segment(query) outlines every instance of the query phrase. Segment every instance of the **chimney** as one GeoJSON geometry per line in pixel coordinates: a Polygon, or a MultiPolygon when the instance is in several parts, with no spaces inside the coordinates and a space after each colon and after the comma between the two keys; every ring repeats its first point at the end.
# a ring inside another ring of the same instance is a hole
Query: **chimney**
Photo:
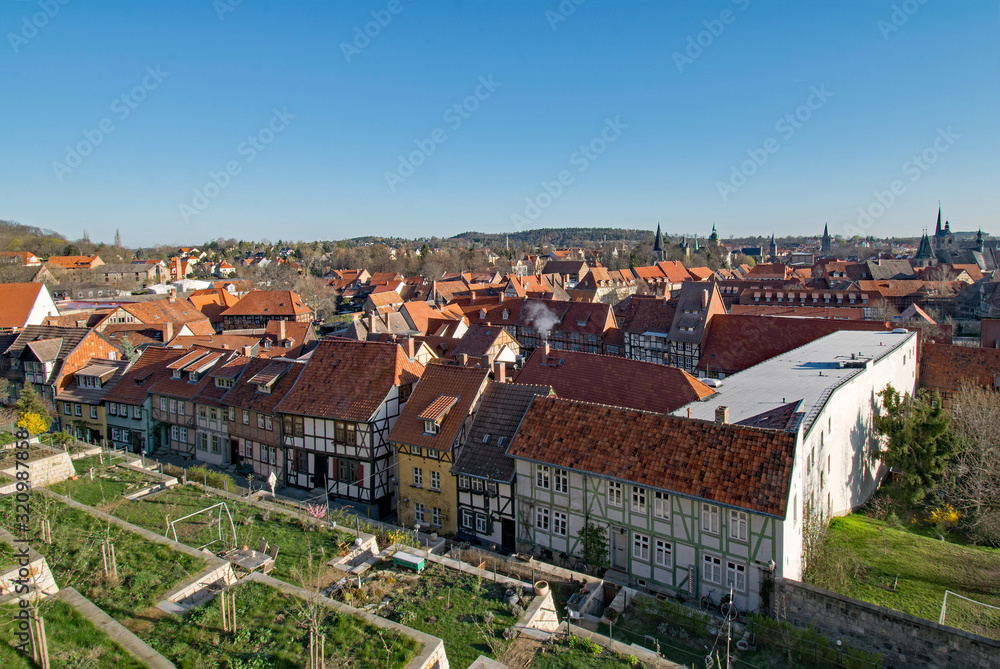
{"type": "Polygon", "coordinates": [[[367,328],[369,333],[374,332],[375,328],[375,317],[373,312],[368,315],[368,321],[367,328]]]}
{"type": "Polygon", "coordinates": [[[481,356],[481,366],[486,369],[489,369],[491,365],[491,362],[489,354],[485,354],[481,356]]]}
{"type": "Polygon", "coordinates": [[[497,361],[494,365],[494,378],[495,382],[500,383],[506,383],[506,366],[504,362],[497,361]]]}
{"type": "Polygon", "coordinates": [[[411,336],[406,338],[405,343],[405,350],[407,358],[411,361],[415,359],[415,339],[411,336]]]}
{"type": "Polygon", "coordinates": [[[499,304],[503,304],[504,300],[504,295],[505,291],[501,290],[499,293],[499,301],[498,299],[499,304]]]}
{"type": "Polygon", "coordinates": [[[246,345],[248,346],[243,346],[241,351],[244,356],[248,357],[252,357],[252,346],[246,345]]]}
{"type": "Polygon", "coordinates": [[[280,320],[278,323],[278,341],[280,342],[286,339],[286,321],[280,320]]]}
{"type": "Polygon", "coordinates": [[[468,354],[462,353],[464,354],[459,354],[458,359],[459,363],[463,366],[467,366],[468,364],[468,354]]]}
{"type": "Polygon", "coordinates": [[[166,322],[163,327],[163,339],[165,343],[173,339],[174,333],[173,322],[166,322]]]}
{"type": "Polygon", "coordinates": [[[546,341],[543,345],[543,353],[546,360],[549,356],[550,352],[550,346],[548,342],[546,341]]]}
{"type": "Polygon", "coordinates": [[[475,291],[471,291],[471,304],[475,304],[476,300],[476,295],[475,291]]]}
{"type": "Polygon", "coordinates": [[[176,302],[176,289],[170,289],[168,292],[168,299],[167,297],[168,303],[172,304],[176,302]]]}
{"type": "Polygon", "coordinates": [[[709,294],[707,290],[702,290],[702,309],[707,309],[709,302],[709,294]]]}
{"type": "Polygon", "coordinates": [[[729,413],[729,406],[718,406],[715,411],[715,420],[716,424],[720,425],[724,425],[729,424],[730,420],[729,413]]]}

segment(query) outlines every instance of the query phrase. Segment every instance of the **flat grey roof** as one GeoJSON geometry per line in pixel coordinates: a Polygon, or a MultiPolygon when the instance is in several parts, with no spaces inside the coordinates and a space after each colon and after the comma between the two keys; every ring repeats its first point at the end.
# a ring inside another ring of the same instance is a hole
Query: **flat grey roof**
{"type": "Polygon", "coordinates": [[[690,416],[697,419],[714,420],[716,407],[728,406],[730,423],[736,423],[793,401],[802,400],[801,411],[806,414],[803,423],[804,433],[808,433],[814,419],[830,394],[846,381],[862,371],[862,367],[840,367],[841,362],[850,365],[867,359],[874,362],[896,350],[916,336],[914,332],[899,334],[889,331],[844,331],[833,333],[725,378],[714,394],[701,401],[691,402],[673,413],[677,416],[690,416]]]}

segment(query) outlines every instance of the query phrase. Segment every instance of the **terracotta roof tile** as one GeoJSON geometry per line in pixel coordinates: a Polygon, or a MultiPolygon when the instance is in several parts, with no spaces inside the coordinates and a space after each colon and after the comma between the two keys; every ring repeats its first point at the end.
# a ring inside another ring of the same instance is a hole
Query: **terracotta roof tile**
{"type": "Polygon", "coordinates": [[[258,358],[248,359],[247,364],[241,375],[228,392],[223,395],[220,401],[223,405],[246,409],[265,414],[273,414],[276,406],[295,383],[305,365],[286,360],[270,360],[258,358]],[[274,371],[280,368],[281,375],[272,387],[270,394],[258,392],[256,385],[251,382],[259,373],[266,369],[274,371]]]}
{"type": "Polygon", "coordinates": [[[556,350],[551,350],[547,359],[543,348],[537,348],[514,379],[519,384],[551,386],[560,397],[615,406],[666,413],[714,393],[712,389],[681,369],[653,363],[612,356],[556,350]]]}
{"type": "Polygon", "coordinates": [[[402,347],[397,344],[384,342],[366,342],[337,338],[328,338],[320,341],[294,386],[277,405],[276,412],[355,421],[368,421],[374,414],[388,395],[391,387],[415,382],[424,370],[420,363],[408,360],[402,347]]]}
{"type": "Polygon", "coordinates": [[[451,449],[466,419],[474,409],[487,381],[489,369],[475,368],[439,362],[430,362],[427,366],[395,424],[390,435],[390,441],[446,451],[451,449]],[[450,402],[446,415],[440,421],[439,433],[435,435],[424,434],[424,420],[423,415],[436,415],[450,402]]]}
{"type": "Polygon", "coordinates": [[[253,290],[245,295],[233,306],[223,312],[223,317],[254,315],[279,316],[293,316],[311,312],[308,306],[304,303],[299,295],[292,291],[273,291],[253,290]]]}
{"type": "Polygon", "coordinates": [[[423,410],[418,416],[419,419],[426,421],[428,420],[436,422],[446,415],[449,410],[459,401],[460,397],[453,395],[441,395],[423,410]]]}
{"type": "Polygon", "coordinates": [[[555,398],[535,397],[506,453],[511,456],[648,487],[781,518],[785,518],[797,433],[694,420],[555,398]]]}
{"type": "Polygon", "coordinates": [[[25,326],[39,293],[46,288],[43,283],[5,283],[0,285],[0,328],[21,328],[25,326]]]}
{"type": "Polygon", "coordinates": [[[172,349],[151,347],[145,349],[140,356],[126,372],[112,390],[106,395],[104,399],[131,404],[141,404],[145,399],[150,389],[158,380],[168,377],[171,373],[167,365],[185,355],[187,351],[172,349]]]}

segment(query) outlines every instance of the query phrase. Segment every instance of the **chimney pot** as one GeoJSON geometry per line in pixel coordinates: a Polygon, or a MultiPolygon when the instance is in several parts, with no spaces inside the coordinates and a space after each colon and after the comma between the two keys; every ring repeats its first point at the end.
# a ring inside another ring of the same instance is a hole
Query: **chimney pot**
{"type": "Polygon", "coordinates": [[[729,424],[730,420],[729,413],[729,406],[718,406],[715,411],[715,420],[716,424],[723,425],[729,424]]]}

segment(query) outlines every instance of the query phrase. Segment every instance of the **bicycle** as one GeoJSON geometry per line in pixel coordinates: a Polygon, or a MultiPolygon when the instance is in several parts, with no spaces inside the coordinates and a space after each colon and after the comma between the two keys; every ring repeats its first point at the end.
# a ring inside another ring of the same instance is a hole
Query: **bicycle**
{"type": "Polygon", "coordinates": [[[739,611],[733,602],[731,594],[725,594],[717,605],[714,599],[715,590],[710,590],[709,593],[703,596],[700,601],[700,607],[701,611],[707,612],[711,610],[716,610],[726,619],[731,621],[736,619],[739,615],[739,611]]]}

